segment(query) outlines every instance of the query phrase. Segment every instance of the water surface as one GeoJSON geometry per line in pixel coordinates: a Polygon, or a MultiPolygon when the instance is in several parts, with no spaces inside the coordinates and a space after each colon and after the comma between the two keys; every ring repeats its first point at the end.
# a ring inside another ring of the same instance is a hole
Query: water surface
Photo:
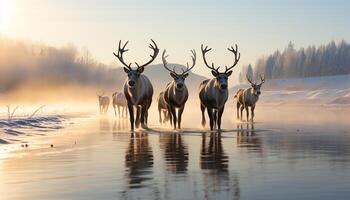
{"type": "Polygon", "coordinates": [[[159,127],[156,116],[150,121],[150,130],[138,130],[133,133],[128,131],[128,121],[124,119],[117,119],[111,116],[92,116],[74,119],[74,125],[50,135],[31,139],[29,148],[11,152],[1,151],[0,168],[0,191],[2,200],[27,199],[210,199],[318,199],[348,199],[350,195],[350,126],[347,120],[349,112],[346,108],[331,107],[317,108],[291,108],[287,109],[270,107],[262,107],[257,109],[257,118],[255,124],[234,121],[235,110],[227,108],[224,117],[223,132],[212,132],[199,128],[199,120],[196,113],[184,117],[184,131],[173,131],[167,127],[159,127]],[[49,145],[54,143],[54,149],[49,145]]]}

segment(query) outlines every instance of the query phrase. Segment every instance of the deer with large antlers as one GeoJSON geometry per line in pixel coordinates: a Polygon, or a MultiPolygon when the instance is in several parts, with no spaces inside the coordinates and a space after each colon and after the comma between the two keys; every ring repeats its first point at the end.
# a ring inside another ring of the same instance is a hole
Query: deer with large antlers
{"type": "Polygon", "coordinates": [[[164,92],[164,98],[168,107],[168,111],[170,120],[175,130],[177,128],[181,128],[181,122],[182,114],[184,110],[186,102],[188,98],[188,90],[185,83],[185,79],[188,77],[189,73],[195,65],[196,61],[196,52],[193,50],[191,50],[192,56],[192,63],[191,67],[187,62],[187,69],[182,69],[182,73],[178,73],[175,71],[175,67],[172,69],[169,68],[166,60],[167,56],[166,54],[166,50],[164,50],[162,56],[163,65],[166,70],[170,72],[170,76],[174,79],[168,83],[164,92]],[[176,109],[178,110],[176,115],[176,109]]]}
{"type": "Polygon", "coordinates": [[[212,74],[215,78],[205,80],[200,83],[199,90],[200,106],[202,114],[202,126],[204,127],[206,123],[205,117],[204,113],[206,108],[210,121],[210,129],[213,130],[216,125],[219,130],[221,129],[221,121],[222,115],[224,111],[225,104],[228,98],[228,77],[232,74],[232,70],[237,64],[240,58],[240,53],[238,53],[238,45],[227,49],[234,54],[234,63],[229,67],[225,66],[225,72],[219,72],[219,67],[215,67],[213,62],[211,67],[206,60],[206,54],[212,49],[207,47],[204,48],[202,43],[201,49],[205,65],[210,69],[212,74]]]}
{"type": "Polygon", "coordinates": [[[153,87],[150,81],[146,76],[142,74],[145,67],[153,62],[157,56],[159,52],[159,50],[155,42],[151,40],[152,43],[148,46],[153,50],[153,54],[149,56],[152,58],[146,63],[140,66],[136,61],[135,63],[137,67],[136,69],[132,69],[131,66],[132,63],[128,64],[124,61],[123,54],[129,49],[125,49],[128,41],[121,47],[121,41],[119,41],[118,51],[117,54],[113,53],[124,66],[124,71],[128,74],[123,87],[124,89],[124,94],[127,100],[131,127],[131,130],[134,130],[134,127],[138,128],[140,124],[142,128],[146,128],[147,126],[148,110],[151,106],[153,93],[153,87]],[[136,122],[135,120],[134,111],[134,107],[136,110],[136,122]]]}
{"type": "Polygon", "coordinates": [[[243,116],[242,116],[244,108],[245,110],[246,108],[246,113],[247,121],[249,121],[249,106],[251,109],[251,121],[255,120],[254,119],[254,113],[255,107],[261,93],[261,87],[264,82],[265,82],[265,78],[262,76],[260,76],[261,81],[258,85],[257,83],[252,81],[250,77],[246,75],[248,81],[251,85],[251,87],[246,89],[239,89],[236,93],[234,97],[235,100],[236,98],[237,112],[237,119],[241,119],[242,121],[243,116]],[[239,114],[239,109],[240,111],[240,117],[239,114]]]}

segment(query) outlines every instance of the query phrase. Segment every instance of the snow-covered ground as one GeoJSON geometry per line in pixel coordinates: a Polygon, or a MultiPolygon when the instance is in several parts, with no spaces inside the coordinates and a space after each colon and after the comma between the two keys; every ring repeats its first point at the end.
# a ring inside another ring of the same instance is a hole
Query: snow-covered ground
{"type": "MultiPolygon", "coordinates": [[[[340,75],[336,76],[315,77],[309,78],[284,79],[266,80],[266,82],[262,88],[262,94],[259,103],[264,104],[317,104],[324,105],[326,104],[331,105],[350,104],[350,75],[340,75]]],[[[240,88],[250,87],[248,84],[244,84],[236,86],[231,89],[231,94],[233,94],[240,88]]]]}

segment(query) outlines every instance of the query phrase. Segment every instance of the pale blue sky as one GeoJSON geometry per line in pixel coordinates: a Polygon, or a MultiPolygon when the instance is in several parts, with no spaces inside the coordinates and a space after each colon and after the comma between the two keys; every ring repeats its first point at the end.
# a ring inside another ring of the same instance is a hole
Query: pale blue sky
{"type": "MultiPolygon", "coordinates": [[[[324,44],[332,40],[339,41],[343,39],[350,41],[350,1],[321,0],[317,1],[305,0],[284,1],[270,0],[241,1],[187,0],[161,1],[111,0],[107,1],[87,0],[16,0],[11,2],[13,6],[13,11],[6,28],[2,32],[10,37],[42,42],[58,46],[72,43],[80,48],[87,47],[96,59],[107,64],[111,63],[118,64],[112,54],[116,47],[119,39],[130,40],[130,50],[127,55],[127,60],[143,60],[148,59],[149,51],[147,43],[151,37],[156,41],[161,49],[166,48],[169,54],[168,62],[185,63],[190,60],[190,49],[195,48],[200,56],[200,44],[205,43],[214,49],[208,58],[219,65],[232,64],[232,55],[225,49],[231,45],[237,43],[241,52],[241,60],[238,67],[243,64],[254,63],[257,58],[270,53],[277,49],[283,49],[289,41],[293,41],[297,48],[311,44],[324,44]]],[[[201,57],[198,57],[198,65],[194,71],[203,74],[208,75],[209,70],[204,68],[201,57]]],[[[157,63],[162,62],[159,56],[157,63]]]]}

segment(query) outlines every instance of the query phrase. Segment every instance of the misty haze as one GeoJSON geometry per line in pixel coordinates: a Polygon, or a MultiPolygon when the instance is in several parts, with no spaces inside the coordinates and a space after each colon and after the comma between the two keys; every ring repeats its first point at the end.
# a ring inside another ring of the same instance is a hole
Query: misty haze
{"type": "Polygon", "coordinates": [[[259,199],[281,199],[344,200],[349,198],[350,176],[350,29],[348,25],[350,3],[339,1],[306,2],[244,1],[223,2],[207,1],[178,1],[174,2],[154,1],[42,1],[0,0],[0,184],[1,200],[30,199],[259,199]]]}

